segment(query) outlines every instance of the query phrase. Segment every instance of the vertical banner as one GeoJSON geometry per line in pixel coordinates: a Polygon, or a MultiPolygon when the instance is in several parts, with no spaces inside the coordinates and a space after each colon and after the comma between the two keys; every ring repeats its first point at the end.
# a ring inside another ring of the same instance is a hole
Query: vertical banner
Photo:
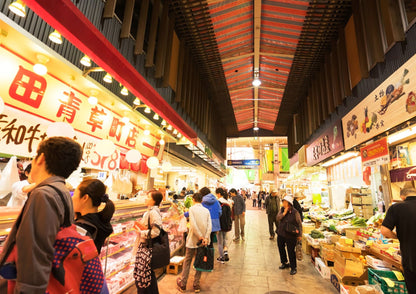
{"type": "Polygon", "coordinates": [[[278,143],[274,143],[273,146],[273,150],[274,160],[273,165],[274,163],[274,169],[275,173],[279,174],[280,170],[280,158],[279,145],[278,143]]]}

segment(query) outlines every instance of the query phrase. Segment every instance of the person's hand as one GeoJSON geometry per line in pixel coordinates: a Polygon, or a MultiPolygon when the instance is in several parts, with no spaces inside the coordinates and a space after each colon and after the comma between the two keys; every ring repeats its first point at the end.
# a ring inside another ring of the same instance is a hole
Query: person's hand
{"type": "Polygon", "coordinates": [[[284,209],[284,213],[282,214],[286,215],[288,213],[289,207],[287,207],[284,209]]]}
{"type": "Polygon", "coordinates": [[[208,240],[204,238],[202,241],[202,246],[207,246],[208,244],[208,240]]]}
{"type": "Polygon", "coordinates": [[[245,216],[245,212],[243,212],[242,215],[245,216]]]}

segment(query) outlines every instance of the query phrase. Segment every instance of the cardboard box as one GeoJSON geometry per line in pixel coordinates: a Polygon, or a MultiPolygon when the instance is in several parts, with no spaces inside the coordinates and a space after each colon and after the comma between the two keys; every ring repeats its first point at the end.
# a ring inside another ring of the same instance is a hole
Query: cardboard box
{"type": "Polygon", "coordinates": [[[331,274],[331,268],[327,266],[326,265],[321,258],[317,257],[315,259],[315,267],[317,270],[321,275],[324,279],[328,279],[329,281],[331,274]]]}
{"type": "Polygon", "coordinates": [[[357,278],[362,276],[366,271],[362,262],[357,258],[353,256],[351,256],[349,252],[346,252],[348,257],[350,257],[351,258],[347,258],[344,254],[346,253],[338,250],[336,250],[335,253],[334,270],[342,277],[353,277],[357,278]]]}
{"type": "Polygon", "coordinates": [[[336,245],[336,249],[340,251],[355,253],[361,254],[361,249],[353,247],[354,246],[343,245],[339,242],[337,242],[336,245]]]}
{"type": "Polygon", "coordinates": [[[357,287],[355,286],[349,286],[342,283],[340,285],[340,294],[358,294],[358,292],[356,290],[357,287]]]}
{"type": "Polygon", "coordinates": [[[358,196],[353,196],[352,199],[352,204],[355,205],[361,205],[362,203],[362,197],[358,196]]]}
{"type": "Polygon", "coordinates": [[[358,240],[359,236],[358,238],[357,231],[360,229],[358,228],[345,228],[346,237],[353,240],[358,240]]]}
{"type": "Polygon", "coordinates": [[[302,233],[305,234],[310,234],[311,231],[315,229],[315,224],[311,224],[303,223],[302,226],[302,233]]]}
{"type": "Polygon", "coordinates": [[[378,268],[390,268],[389,264],[386,264],[383,260],[375,258],[374,256],[368,255],[367,254],[366,259],[368,266],[378,268]]]}
{"type": "Polygon", "coordinates": [[[334,244],[339,241],[339,239],[342,237],[339,235],[334,235],[330,237],[330,241],[333,245],[334,244]]]}
{"type": "Polygon", "coordinates": [[[303,252],[307,255],[311,255],[312,248],[310,247],[312,246],[309,246],[307,239],[304,235],[302,238],[302,246],[303,252]]]}
{"type": "Polygon", "coordinates": [[[341,284],[349,286],[355,286],[364,285],[367,278],[367,271],[360,277],[343,277],[339,274],[336,272],[335,268],[331,268],[331,276],[330,280],[334,287],[340,292],[341,290],[341,284]]]}
{"type": "Polygon", "coordinates": [[[320,250],[320,254],[321,258],[325,261],[332,261],[332,263],[335,259],[334,250],[335,252],[335,245],[331,244],[323,244],[322,242],[320,250]]]}
{"type": "Polygon", "coordinates": [[[373,199],[371,195],[369,196],[362,196],[361,199],[361,204],[365,204],[372,205],[373,203],[373,199]]]}

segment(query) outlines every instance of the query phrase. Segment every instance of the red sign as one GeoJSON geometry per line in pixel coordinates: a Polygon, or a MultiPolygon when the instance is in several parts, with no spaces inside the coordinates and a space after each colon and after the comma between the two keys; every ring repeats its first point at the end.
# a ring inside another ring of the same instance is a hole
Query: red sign
{"type": "Polygon", "coordinates": [[[387,137],[384,138],[379,140],[364,147],[360,149],[362,162],[363,167],[365,167],[385,164],[389,162],[389,152],[387,140],[387,137]]]}
{"type": "Polygon", "coordinates": [[[308,166],[312,166],[337,153],[344,150],[344,146],[342,137],[341,122],[342,121],[338,121],[329,128],[316,140],[309,145],[306,150],[307,154],[307,162],[308,166]]]}

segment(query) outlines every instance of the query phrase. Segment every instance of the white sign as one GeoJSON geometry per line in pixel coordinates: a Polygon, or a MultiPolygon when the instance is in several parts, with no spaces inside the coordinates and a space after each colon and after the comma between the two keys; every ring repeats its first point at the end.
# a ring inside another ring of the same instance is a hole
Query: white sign
{"type": "Polygon", "coordinates": [[[412,118],[416,115],[416,54],[402,66],[387,79],[342,119],[345,147],[346,151],[347,150],[380,134],[412,118]]]}

